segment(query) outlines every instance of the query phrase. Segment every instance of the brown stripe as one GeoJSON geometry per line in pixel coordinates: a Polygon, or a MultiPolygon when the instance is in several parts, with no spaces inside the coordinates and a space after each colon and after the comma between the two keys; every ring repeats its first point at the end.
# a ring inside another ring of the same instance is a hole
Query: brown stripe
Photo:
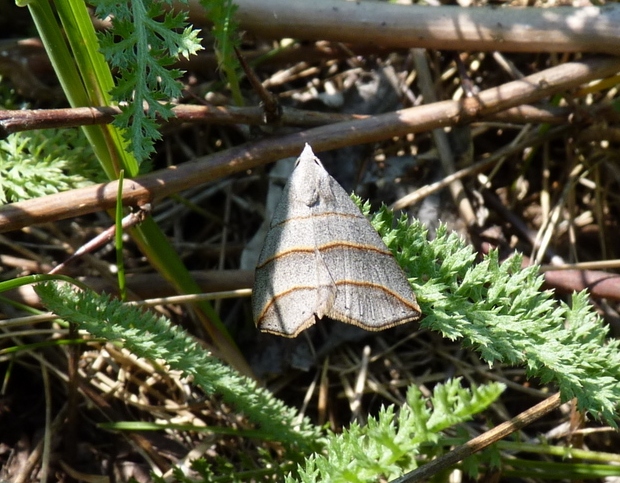
{"type": "MultiPolygon", "coordinates": [[[[404,305],[408,306],[416,311],[420,310],[417,304],[403,298],[395,292],[386,288],[383,285],[366,282],[351,281],[345,280],[347,281],[340,281],[335,283],[336,286],[345,285],[351,285],[378,289],[383,292],[396,299],[404,305]]],[[[302,290],[309,290],[311,291],[317,288],[313,286],[306,286],[298,285],[287,290],[273,295],[270,300],[265,306],[258,319],[262,320],[263,316],[270,308],[273,305],[280,299],[294,292],[302,290]]]]}
{"type": "MultiPolygon", "coordinates": [[[[320,252],[337,249],[337,248],[365,251],[371,251],[381,255],[392,256],[392,253],[388,250],[384,250],[375,246],[369,245],[355,244],[348,242],[333,242],[315,247],[320,252]]],[[[315,248],[311,247],[307,248],[303,247],[301,248],[295,248],[280,252],[273,256],[267,259],[262,264],[257,265],[257,269],[262,268],[274,261],[298,253],[314,253],[315,248]]]]}
{"type": "Polygon", "coordinates": [[[393,291],[380,284],[376,284],[368,282],[353,281],[347,280],[343,280],[341,281],[335,282],[335,286],[344,285],[351,285],[363,287],[368,287],[378,289],[391,296],[397,299],[405,305],[412,307],[414,307],[418,310],[417,304],[412,303],[411,301],[403,298],[396,292],[393,291]]]}
{"type": "Polygon", "coordinates": [[[263,319],[264,314],[275,304],[277,300],[291,293],[302,290],[306,290],[315,291],[317,287],[313,286],[295,286],[295,287],[275,295],[271,296],[270,300],[264,307],[259,316],[259,321],[263,319]]]}

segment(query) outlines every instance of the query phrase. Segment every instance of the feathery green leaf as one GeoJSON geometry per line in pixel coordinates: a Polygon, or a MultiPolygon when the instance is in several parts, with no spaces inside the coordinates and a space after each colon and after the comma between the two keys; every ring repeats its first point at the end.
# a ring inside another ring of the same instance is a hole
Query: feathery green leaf
{"type": "Polygon", "coordinates": [[[191,376],[197,385],[207,393],[220,395],[224,401],[241,411],[263,431],[266,439],[280,441],[293,455],[319,449],[321,445],[320,431],[306,419],[300,420],[296,411],[286,406],[254,381],[239,374],[210,355],[179,327],[173,325],[165,318],[122,303],[107,296],[100,296],[92,292],[78,292],[67,286],[50,283],[38,284],[35,289],[48,309],[67,321],[78,324],[81,328],[98,337],[122,344],[134,354],[151,360],[162,359],[173,369],[182,372],[184,376],[191,376]]]}
{"type": "Polygon", "coordinates": [[[552,292],[541,290],[543,280],[536,266],[521,268],[521,257],[516,255],[500,264],[497,252],[493,251],[479,263],[474,264],[475,253],[462,239],[442,226],[438,229],[434,240],[426,242],[427,232],[421,222],[401,218],[393,230],[394,214],[383,208],[372,221],[382,234],[390,233],[386,240],[405,270],[416,277],[411,281],[424,316],[422,325],[437,330],[450,339],[461,338],[478,352],[488,363],[501,362],[525,366],[529,377],[537,377],[544,383],[556,383],[564,401],[576,397],[579,408],[603,419],[612,426],[616,426],[616,408],[620,399],[620,341],[607,337],[608,329],[589,303],[585,292],[574,294],[569,304],[554,300],[552,292]]]}
{"type": "MultiPolygon", "coordinates": [[[[101,49],[111,66],[119,72],[112,94],[119,104],[123,113],[115,118],[114,124],[123,129],[130,146],[138,160],[143,161],[154,151],[153,142],[161,138],[156,120],[158,116],[164,120],[174,116],[169,101],[181,95],[182,86],[178,79],[182,74],[180,70],[167,68],[181,56],[188,57],[201,50],[199,31],[187,26],[187,12],[164,12],[163,3],[151,0],[137,0],[130,2],[114,2],[107,0],[94,0],[97,16],[112,19],[112,30],[100,34],[101,49]]],[[[172,0],[164,0],[171,6],[172,0]]]]}

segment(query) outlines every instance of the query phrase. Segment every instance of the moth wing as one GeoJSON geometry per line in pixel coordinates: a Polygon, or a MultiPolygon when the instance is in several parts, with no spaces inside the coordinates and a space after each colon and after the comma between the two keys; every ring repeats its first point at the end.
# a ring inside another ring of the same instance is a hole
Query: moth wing
{"type": "Polygon", "coordinates": [[[316,175],[316,185],[320,194],[318,203],[312,207],[315,241],[322,258],[337,288],[336,299],[327,315],[334,319],[356,325],[369,330],[380,330],[411,321],[419,319],[421,312],[406,276],[379,235],[342,187],[320,166],[321,173],[316,175]]]}
{"type": "Polygon", "coordinates": [[[328,313],[336,298],[336,286],[325,263],[316,247],[314,227],[312,219],[312,211],[308,204],[308,196],[313,196],[312,191],[307,189],[300,189],[300,185],[307,186],[302,177],[308,175],[297,165],[284,190],[275,212],[257,265],[252,299],[253,317],[259,330],[289,337],[294,337],[328,313]]]}
{"type": "Polygon", "coordinates": [[[288,182],[276,210],[257,265],[252,303],[254,319],[260,330],[293,338],[324,315],[371,330],[379,330],[419,319],[421,312],[407,278],[377,233],[343,189],[327,172],[312,152],[310,145],[306,145],[288,182]]]}

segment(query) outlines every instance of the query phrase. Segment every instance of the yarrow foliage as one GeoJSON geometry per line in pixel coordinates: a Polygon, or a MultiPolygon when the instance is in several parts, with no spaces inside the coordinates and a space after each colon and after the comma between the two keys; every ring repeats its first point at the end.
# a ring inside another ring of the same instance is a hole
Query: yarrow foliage
{"type": "Polygon", "coordinates": [[[341,483],[355,483],[388,481],[414,469],[419,465],[416,457],[428,452],[430,448],[436,447],[443,429],[468,421],[476,414],[485,409],[500,396],[505,387],[501,384],[493,383],[477,388],[466,389],[461,386],[461,381],[457,379],[435,387],[432,397],[426,399],[415,385],[408,389],[406,402],[396,413],[393,406],[383,408],[377,418],[370,417],[365,427],[354,422],[341,434],[329,434],[325,452],[309,457],[300,468],[298,478],[288,477],[287,483],[298,481],[306,483],[324,482],[341,483]]]}
{"type": "Polygon", "coordinates": [[[422,325],[437,330],[452,340],[461,339],[479,353],[488,363],[500,362],[524,366],[529,377],[538,377],[543,384],[556,384],[564,401],[577,398],[579,408],[605,420],[609,425],[616,426],[616,409],[620,396],[620,341],[607,337],[608,329],[589,303],[586,291],[574,294],[568,304],[554,299],[552,292],[541,290],[543,280],[536,266],[522,268],[520,254],[500,263],[497,252],[493,251],[479,263],[475,263],[475,252],[457,234],[448,232],[445,226],[438,228],[435,239],[427,242],[427,230],[418,220],[410,224],[404,216],[392,229],[394,214],[383,208],[374,218],[373,223],[407,272],[415,276],[412,284],[424,317],[422,325]]]}
{"type": "Polygon", "coordinates": [[[65,285],[43,283],[36,286],[37,293],[51,311],[68,321],[78,324],[81,328],[98,337],[122,344],[136,355],[153,360],[165,360],[171,369],[181,371],[184,376],[190,377],[208,394],[216,394],[243,413],[263,431],[265,438],[279,441],[293,453],[317,450],[321,443],[319,429],[309,423],[307,419],[299,420],[296,410],[286,406],[265,389],[258,386],[255,381],[240,375],[204,350],[188,334],[165,318],[123,303],[107,296],[100,296],[92,292],[78,292],[65,285]]]}
{"type": "MultiPolygon", "coordinates": [[[[570,305],[555,300],[550,292],[541,290],[542,281],[535,267],[522,269],[520,257],[516,256],[501,264],[495,251],[476,264],[474,252],[461,238],[440,226],[433,241],[428,241],[426,229],[418,222],[409,223],[403,217],[394,225],[393,214],[384,208],[371,220],[408,274],[425,317],[422,323],[452,339],[461,339],[491,364],[498,361],[524,366],[530,376],[559,387],[563,400],[576,398],[580,409],[596,415],[615,427],[616,409],[620,396],[620,348],[618,342],[607,338],[607,330],[588,302],[586,293],[574,294],[570,305]]],[[[465,389],[458,380],[437,386],[430,399],[424,398],[415,386],[408,388],[407,403],[400,408],[387,407],[364,427],[353,424],[341,435],[327,434],[327,442],[319,430],[306,420],[298,421],[294,410],[287,407],[253,382],[240,376],[207,354],[191,339],[167,320],[91,293],[78,293],[66,288],[45,284],[37,287],[37,292],[48,308],[96,336],[123,343],[129,350],[145,358],[166,360],[170,367],[184,372],[206,391],[215,393],[244,413],[264,432],[265,438],[278,440],[292,453],[311,455],[299,466],[296,481],[362,482],[393,478],[442,452],[442,431],[466,421],[486,408],[501,394],[503,386],[495,384],[465,389]]]]}
{"type": "Polygon", "coordinates": [[[77,130],[66,130],[48,129],[15,133],[0,141],[0,204],[10,203],[52,194],[83,186],[103,180],[95,158],[84,136],[77,130]]]}
{"type": "Polygon", "coordinates": [[[129,2],[114,2],[107,0],[94,0],[97,17],[112,19],[112,30],[100,34],[101,49],[111,66],[118,74],[112,94],[122,108],[122,113],[115,120],[115,124],[126,132],[126,138],[137,159],[143,161],[154,151],[153,141],[161,138],[155,118],[168,119],[173,115],[169,101],[180,96],[182,87],[178,80],[183,71],[167,68],[181,56],[187,58],[202,49],[199,36],[200,31],[187,26],[187,14],[183,12],[164,11],[164,3],[172,5],[172,1],[137,0],[129,2]]]}

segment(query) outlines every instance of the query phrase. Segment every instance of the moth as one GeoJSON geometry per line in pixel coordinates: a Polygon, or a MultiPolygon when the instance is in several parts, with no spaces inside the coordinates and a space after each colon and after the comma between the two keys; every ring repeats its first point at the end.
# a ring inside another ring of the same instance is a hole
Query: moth
{"type": "Polygon", "coordinates": [[[292,338],[325,316],[372,331],[377,331],[420,319],[421,311],[405,274],[383,241],[346,192],[325,169],[307,143],[285,187],[272,219],[256,268],[252,300],[253,317],[257,327],[262,331],[292,338]]]}

